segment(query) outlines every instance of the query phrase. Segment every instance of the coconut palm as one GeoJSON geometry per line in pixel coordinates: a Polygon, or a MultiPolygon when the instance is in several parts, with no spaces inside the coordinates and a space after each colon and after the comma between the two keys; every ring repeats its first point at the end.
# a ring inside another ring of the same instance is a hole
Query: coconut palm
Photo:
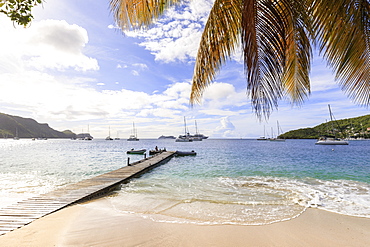
{"type": "MultiPolygon", "coordinates": [[[[268,116],[272,110],[278,106],[278,101],[287,97],[294,104],[301,104],[310,92],[310,83],[309,76],[313,45],[317,46],[320,52],[327,60],[328,65],[334,70],[337,80],[342,88],[356,103],[368,106],[370,102],[370,68],[369,64],[370,36],[369,0],[219,0],[215,0],[212,8],[201,39],[195,65],[190,100],[192,104],[200,102],[205,88],[215,79],[215,75],[236,49],[242,49],[247,87],[247,91],[250,96],[252,105],[258,116],[268,116]]],[[[124,30],[146,28],[169,7],[182,1],[179,0],[111,0],[111,9],[118,25],[124,30]]]]}

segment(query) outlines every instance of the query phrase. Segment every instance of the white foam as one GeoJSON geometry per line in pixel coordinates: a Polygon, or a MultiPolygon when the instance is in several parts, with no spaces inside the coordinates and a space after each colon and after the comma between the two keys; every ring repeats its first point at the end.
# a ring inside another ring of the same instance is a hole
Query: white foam
{"type": "Polygon", "coordinates": [[[309,207],[313,207],[329,211],[352,216],[370,217],[370,185],[365,183],[342,180],[327,181],[309,178],[305,179],[298,179],[271,177],[242,177],[234,178],[226,177],[195,179],[189,180],[169,179],[157,186],[154,181],[142,179],[127,185],[118,196],[112,199],[118,210],[141,214],[157,221],[175,222],[180,223],[209,224],[262,225],[291,219],[298,216],[309,207]]]}

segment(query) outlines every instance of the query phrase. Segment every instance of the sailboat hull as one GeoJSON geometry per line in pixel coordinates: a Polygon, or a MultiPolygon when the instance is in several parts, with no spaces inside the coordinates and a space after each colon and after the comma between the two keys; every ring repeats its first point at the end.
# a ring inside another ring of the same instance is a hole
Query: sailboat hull
{"type": "Polygon", "coordinates": [[[323,140],[319,140],[314,144],[319,145],[349,145],[348,141],[337,139],[325,139],[323,140]]]}
{"type": "Polygon", "coordinates": [[[285,139],[275,138],[271,138],[268,140],[275,142],[285,142],[285,139]]]}
{"type": "MultiPolygon", "coordinates": [[[[314,144],[319,145],[349,145],[349,142],[345,140],[338,138],[334,137],[330,137],[324,136],[322,137],[318,138],[320,139],[314,144]]],[[[328,105],[330,118],[332,123],[333,123],[333,117],[335,122],[336,121],[335,118],[334,118],[331,110],[330,105],[328,105]]],[[[334,126],[332,126],[333,128],[333,133],[335,133],[334,130],[334,126]]]]}

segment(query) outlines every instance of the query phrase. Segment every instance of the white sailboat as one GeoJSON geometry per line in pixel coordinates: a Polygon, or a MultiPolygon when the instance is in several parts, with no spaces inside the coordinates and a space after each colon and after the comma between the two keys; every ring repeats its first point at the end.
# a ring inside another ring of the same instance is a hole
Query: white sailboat
{"type": "Polygon", "coordinates": [[[285,142],[285,139],[279,138],[281,127],[280,128],[279,123],[277,120],[277,137],[275,138],[273,137],[269,139],[270,141],[281,142],[285,142]]]}
{"type": "Polygon", "coordinates": [[[113,140],[110,135],[110,125],[109,128],[109,135],[104,139],[107,140],[113,140]]]}
{"type": "Polygon", "coordinates": [[[265,129],[265,125],[264,128],[264,135],[256,139],[259,141],[265,141],[269,139],[266,138],[265,129]]]}
{"type": "Polygon", "coordinates": [[[84,138],[84,140],[92,140],[92,138],[89,132],[89,126],[88,124],[87,133],[87,134],[84,138]]]}
{"type": "Polygon", "coordinates": [[[320,137],[316,143],[314,144],[319,145],[347,145],[349,144],[348,141],[338,138],[335,137],[335,130],[333,124],[333,115],[331,111],[330,104],[328,105],[330,117],[332,125],[332,131],[334,136],[332,137],[324,136],[320,137]]]}
{"type": "Polygon", "coordinates": [[[198,133],[197,124],[196,120],[195,119],[196,134],[194,135],[189,136],[194,140],[192,141],[202,141],[203,139],[203,137],[202,139],[203,135],[198,133]]]}
{"type": "Polygon", "coordinates": [[[15,140],[19,140],[18,132],[18,128],[16,128],[15,136],[12,138],[15,140]]]}
{"type": "Polygon", "coordinates": [[[117,137],[113,139],[116,140],[120,140],[119,136],[119,132],[117,130],[117,137]]]}
{"type": "Polygon", "coordinates": [[[191,142],[193,141],[193,137],[192,139],[190,135],[187,131],[186,126],[186,120],[184,116],[184,121],[185,135],[179,135],[178,139],[177,137],[175,141],[176,142],[191,142]]]}
{"type": "Polygon", "coordinates": [[[127,140],[128,141],[139,141],[139,139],[137,137],[137,130],[135,129],[135,125],[133,121],[133,131],[132,133],[127,140]]]}

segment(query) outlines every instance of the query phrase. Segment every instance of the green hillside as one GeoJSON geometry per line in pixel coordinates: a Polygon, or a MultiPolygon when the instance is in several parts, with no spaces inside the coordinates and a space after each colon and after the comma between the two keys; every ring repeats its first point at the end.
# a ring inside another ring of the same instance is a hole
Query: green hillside
{"type": "Polygon", "coordinates": [[[41,124],[30,118],[24,118],[16,116],[7,115],[7,114],[0,113],[0,138],[11,138],[15,137],[17,132],[19,138],[72,138],[76,136],[74,133],[68,130],[62,132],[54,130],[47,125],[49,124],[41,124]]]}
{"type": "Polygon", "coordinates": [[[370,138],[370,130],[366,130],[370,127],[370,115],[366,115],[359,117],[332,121],[318,125],[312,128],[304,128],[287,132],[279,136],[279,137],[287,139],[316,139],[323,135],[330,136],[334,136],[341,138],[370,138]],[[332,132],[334,128],[334,133],[332,132]]]}

